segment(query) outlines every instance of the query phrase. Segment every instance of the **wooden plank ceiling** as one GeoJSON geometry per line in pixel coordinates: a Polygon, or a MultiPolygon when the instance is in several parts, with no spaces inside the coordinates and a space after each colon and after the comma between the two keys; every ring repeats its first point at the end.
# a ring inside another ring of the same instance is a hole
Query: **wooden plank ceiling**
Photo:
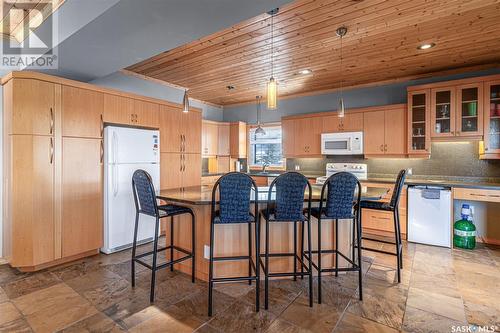
{"type": "Polygon", "coordinates": [[[1,3],[0,14],[2,19],[0,23],[0,33],[6,38],[12,38],[20,42],[31,32],[31,30],[26,34],[24,34],[24,27],[25,25],[31,28],[37,27],[49,16],[63,4],[65,0],[2,0],[1,3]]]}
{"type": "MultiPolygon", "coordinates": [[[[437,74],[454,73],[499,66],[500,60],[500,0],[298,0],[281,8],[275,19],[275,75],[279,84],[279,96],[283,97],[337,89],[342,79],[344,87],[364,86],[411,79],[437,74]],[[340,25],[344,25],[349,29],[343,40],[343,71],[340,67],[340,40],[334,32],[340,25]],[[417,46],[428,42],[436,43],[436,47],[426,50],[418,50],[417,46]],[[297,72],[304,69],[313,70],[311,75],[302,75],[297,72]]],[[[224,30],[163,53],[131,66],[125,69],[144,76],[188,88],[192,97],[222,105],[227,105],[253,101],[256,95],[265,95],[266,83],[270,76],[270,45],[271,35],[269,15],[264,14],[224,30]],[[235,87],[232,91],[227,89],[228,85],[235,87]]]]}

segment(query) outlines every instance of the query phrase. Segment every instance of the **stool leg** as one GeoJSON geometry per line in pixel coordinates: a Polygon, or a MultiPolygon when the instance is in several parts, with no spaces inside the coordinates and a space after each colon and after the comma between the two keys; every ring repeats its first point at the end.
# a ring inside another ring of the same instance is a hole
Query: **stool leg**
{"type": "Polygon", "coordinates": [[[398,252],[400,256],[400,268],[403,269],[403,253],[402,244],[401,231],[400,218],[399,214],[399,210],[400,209],[396,208],[396,213],[398,230],[399,244],[399,252],[398,252]]]}
{"type": "Polygon", "coordinates": [[[214,235],[214,226],[213,221],[211,221],[210,228],[210,246],[209,253],[210,251],[209,258],[209,280],[208,289],[209,287],[208,294],[208,316],[211,317],[212,315],[212,302],[213,280],[213,257],[214,235]]]}
{"type": "MultiPolygon", "coordinates": [[[[174,226],[173,222],[174,218],[173,215],[170,220],[170,247],[171,245],[170,252],[170,260],[173,261],[174,259],[174,247],[173,249],[174,243],[174,226]]],[[[171,271],[175,270],[174,269],[174,265],[171,265],[170,268],[171,271]]]]}
{"type": "MultiPolygon", "coordinates": [[[[252,275],[252,267],[251,263],[252,257],[252,244],[251,239],[252,241],[251,228],[251,223],[248,223],[248,253],[249,257],[248,264],[248,277],[251,277],[252,275]]],[[[249,279],[248,284],[251,285],[252,283],[251,279],[250,281],[249,279]]]]}
{"type": "Polygon", "coordinates": [[[338,277],[338,263],[339,259],[338,250],[338,219],[335,219],[334,224],[335,222],[335,276],[338,277]]]}
{"type": "MultiPolygon", "coordinates": [[[[304,266],[303,268],[304,262],[304,233],[305,227],[304,229],[304,224],[302,221],[301,226],[301,279],[304,279],[304,266]]],[[[312,260],[312,258],[309,259],[312,260]]]]}
{"type": "Polygon", "coordinates": [[[139,214],[136,212],[135,224],[134,229],[134,234],[132,250],[131,270],[131,279],[132,287],[135,287],[135,260],[136,252],[137,240],[138,226],[139,214]]]}
{"type": "MultiPolygon", "coordinates": [[[[353,266],[354,268],[355,258],[355,252],[356,248],[355,247],[356,229],[356,225],[354,220],[353,219],[352,228],[352,256],[351,258],[353,262],[353,266]]],[[[357,218],[357,212],[355,212],[355,218],[357,218]]]]}
{"type": "Polygon", "coordinates": [[[192,255],[192,283],[195,283],[195,279],[196,263],[195,258],[196,258],[195,254],[196,242],[195,233],[196,235],[195,228],[196,226],[194,213],[192,212],[190,212],[192,219],[192,247],[191,251],[192,255]]]}
{"type": "Polygon", "coordinates": [[[155,227],[155,234],[153,250],[152,271],[151,281],[150,302],[153,303],[154,301],[155,288],[155,284],[157,265],[157,259],[158,239],[159,220],[160,219],[156,218],[155,227]]]}
{"type": "Polygon", "coordinates": [[[297,223],[295,220],[293,223],[294,229],[294,233],[293,231],[294,237],[294,248],[293,246],[294,256],[293,260],[294,264],[294,275],[293,280],[296,281],[297,279],[297,259],[296,261],[297,255],[297,223]]]}
{"type": "Polygon", "coordinates": [[[269,222],[266,218],[266,226],[265,247],[265,307],[266,311],[268,308],[268,304],[269,288],[268,284],[269,276],[269,222]]]}
{"type": "Polygon", "coordinates": [[[396,254],[397,260],[397,273],[398,283],[402,282],[401,281],[401,271],[400,273],[401,266],[400,247],[398,232],[398,221],[397,212],[395,209],[393,219],[394,219],[395,239],[396,254]]]}
{"type": "Polygon", "coordinates": [[[311,228],[311,224],[310,219],[307,220],[308,234],[308,248],[309,266],[308,264],[309,270],[309,306],[312,307],[313,305],[313,282],[312,259],[312,255],[311,228]]]}
{"type": "Polygon", "coordinates": [[[322,270],[321,257],[322,259],[321,244],[321,216],[319,216],[318,219],[318,270],[318,303],[321,304],[322,300],[322,280],[321,278],[322,270]]]}
{"type": "MultiPolygon", "coordinates": [[[[362,231],[361,222],[361,211],[359,208],[356,221],[357,230],[358,256],[359,276],[359,298],[362,302],[363,299],[362,286],[362,259],[361,238],[361,229],[362,231]]],[[[353,260],[354,262],[354,257],[353,260]]]]}
{"type": "Polygon", "coordinates": [[[256,284],[256,312],[259,312],[260,308],[260,216],[258,212],[256,212],[255,231],[255,242],[256,260],[255,264],[256,284]]]}

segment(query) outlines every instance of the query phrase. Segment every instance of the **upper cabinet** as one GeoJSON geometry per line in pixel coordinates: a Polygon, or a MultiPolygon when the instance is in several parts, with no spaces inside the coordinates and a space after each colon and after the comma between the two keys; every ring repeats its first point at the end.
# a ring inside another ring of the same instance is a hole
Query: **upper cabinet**
{"type": "Polygon", "coordinates": [[[461,137],[472,136],[483,136],[483,130],[483,108],[483,82],[473,83],[461,85],[456,87],[456,99],[457,103],[456,112],[456,135],[461,137]]]}
{"type": "Polygon", "coordinates": [[[202,156],[216,156],[218,152],[218,144],[219,128],[217,123],[209,121],[202,121],[202,156]]]}
{"type": "Polygon", "coordinates": [[[356,113],[347,113],[343,118],[339,118],[337,114],[322,117],[322,133],[345,132],[363,131],[363,112],[358,112],[356,113]]]}
{"type": "Polygon", "coordinates": [[[293,157],[295,153],[295,119],[282,119],[281,125],[282,127],[282,153],[284,157],[293,157]]]}
{"type": "Polygon", "coordinates": [[[491,158],[500,159],[500,79],[484,83],[484,101],[485,105],[484,110],[484,146],[480,154],[480,158],[491,158]]]}
{"type": "Polygon", "coordinates": [[[202,144],[201,139],[202,123],[201,112],[197,110],[192,110],[187,113],[183,113],[180,105],[160,105],[159,111],[160,137],[160,151],[174,153],[174,152],[183,153],[200,153],[202,144]]]}
{"type": "Polygon", "coordinates": [[[99,138],[103,138],[103,121],[104,99],[104,94],[100,92],[68,86],[62,86],[62,135],[74,137],[99,138]]]}
{"type": "Polygon", "coordinates": [[[387,106],[387,109],[383,109],[376,111],[364,112],[364,124],[363,128],[364,136],[364,153],[365,157],[401,157],[406,155],[406,109],[403,104],[402,105],[387,106]]]}
{"type": "Polygon", "coordinates": [[[230,156],[233,158],[247,158],[247,127],[245,123],[241,122],[230,123],[230,156]]]}
{"type": "Polygon", "coordinates": [[[218,144],[217,155],[222,156],[229,156],[230,154],[230,124],[228,123],[219,123],[218,126],[218,144]]]}
{"type": "Polygon", "coordinates": [[[134,107],[132,98],[109,94],[104,94],[104,121],[108,123],[121,124],[131,124],[132,116],[134,107]]]}
{"type": "Polygon", "coordinates": [[[181,113],[181,129],[183,136],[183,152],[188,153],[201,153],[202,121],[202,114],[200,110],[191,110],[187,113],[181,113]]]}
{"type": "Polygon", "coordinates": [[[159,104],[135,99],[134,98],[133,107],[133,111],[131,118],[132,125],[148,127],[154,128],[158,128],[159,120],[159,104]]]}
{"type": "Polygon", "coordinates": [[[408,155],[430,155],[430,90],[424,90],[418,91],[412,91],[408,93],[408,155]]]}
{"type": "Polygon", "coordinates": [[[295,120],[295,136],[294,155],[299,157],[318,156],[321,154],[321,141],[322,125],[323,117],[313,116],[314,117],[303,118],[299,118],[295,120]]]}
{"type": "Polygon", "coordinates": [[[12,111],[4,117],[5,127],[7,134],[53,135],[55,127],[55,118],[60,116],[56,115],[55,96],[57,90],[60,94],[60,85],[44,81],[32,79],[15,78],[4,84],[4,98],[6,98],[6,103],[12,103],[10,106],[12,111]]]}
{"type": "Polygon", "coordinates": [[[456,114],[455,109],[455,88],[453,87],[439,88],[431,89],[431,132],[432,137],[440,137],[455,136],[455,118],[456,114]]]}

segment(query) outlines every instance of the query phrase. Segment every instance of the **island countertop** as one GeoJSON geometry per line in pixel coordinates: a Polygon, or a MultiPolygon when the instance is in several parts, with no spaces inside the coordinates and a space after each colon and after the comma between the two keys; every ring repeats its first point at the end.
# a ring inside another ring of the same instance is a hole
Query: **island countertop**
{"type": "MultiPolygon", "coordinates": [[[[157,196],[159,199],[167,201],[192,205],[210,205],[212,200],[212,195],[213,185],[203,185],[201,186],[196,186],[181,188],[169,189],[157,191],[157,196]]],[[[362,186],[362,200],[377,200],[383,197],[388,192],[387,188],[379,187],[371,187],[362,186]]],[[[265,186],[266,187],[258,187],[258,202],[265,203],[267,200],[269,187],[265,186]]],[[[321,185],[312,185],[312,202],[319,202],[321,191],[321,185]]],[[[251,199],[253,201],[255,196],[254,192],[252,190],[251,199]]],[[[306,199],[308,192],[306,188],[306,199]]]]}

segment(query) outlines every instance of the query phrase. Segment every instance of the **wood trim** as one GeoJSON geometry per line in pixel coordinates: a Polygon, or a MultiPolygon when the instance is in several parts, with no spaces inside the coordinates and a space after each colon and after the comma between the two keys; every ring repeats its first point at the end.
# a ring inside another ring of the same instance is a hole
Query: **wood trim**
{"type": "Polygon", "coordinates": [[[500,202],[500,190],[479,189],[471,188],[457,188],[453,188],[453,193],[454,199],[467,200],[477,201],[492,202],[500,202]]]}
{"type": "MultiPolygon", "coordinates": [[[[397,109],[405,108],[407,104],[392,104],[388,105],[376,106],[360,108],[347,109],[347,113],[359,113],[370,112],[390,110],[397,109]]],[[[309,113],[297,115],[286,116],[281,118],[286,120],[291,119],[301,119],[306,118],[321,117],[335,115],[337,114],[337,111],[324,111],[326,112],[309,113]]]]}
{"type": "Polygon", "coordinates": [[[19,271],[24,272],[33,272],[41,270],[47,268],[52,267],[73,261],[83,258],[99,254],[99,249],[95,249],[93,250],[88,251],[72,256],[63,258],[43,264],[39,265],[32,266],[28,266],[16,267],[19,271]]]}
{"type": "Polygon", "coordinates": [[[55,109],[55,146],[54,153],[55,151],[54,176],[54,220],[54,256],[56,260],[62,258],[62,86],[58,84],[55,87],[54,109],[55,109]]]}
{"type": "MultiPolygon", "coordinates": [[[[68,79],[37,72],[23,71],[13,71],[3,77],[0,82],[3,86],[12,79],[17,78],[32,79],[80,88],[100,92],[107,94],[130,98],[172,107],[179,107],[181,104],[171,102],[166,100],[144,96],[132,93],[125,92],[109,88],[106,88],[91,84],[68,79]]],[[[190,111],[202,113],[200,108],[190,107],[190,111]]]]}

